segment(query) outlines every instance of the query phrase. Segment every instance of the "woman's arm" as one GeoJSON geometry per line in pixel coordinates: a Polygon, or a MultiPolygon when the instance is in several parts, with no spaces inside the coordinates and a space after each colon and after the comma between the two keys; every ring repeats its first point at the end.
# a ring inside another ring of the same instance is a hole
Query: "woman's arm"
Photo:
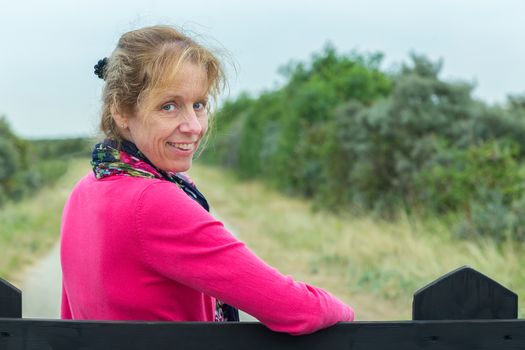
{"type": "Polygon", "coordinates": [[[295,280],[291,276],[286,276],[264,262],[224,228],[224,226],[178,188],[171,183],[157,182],[145,188],[138,201],[136,220],[137,233],[145,259],[150,266],[167,277],[221,300],[254,316],[272,330],[296,334],[310,333],[332,325],[340,321],[351,321],[354,317],[353,310],[326,291],[295,280]]]}

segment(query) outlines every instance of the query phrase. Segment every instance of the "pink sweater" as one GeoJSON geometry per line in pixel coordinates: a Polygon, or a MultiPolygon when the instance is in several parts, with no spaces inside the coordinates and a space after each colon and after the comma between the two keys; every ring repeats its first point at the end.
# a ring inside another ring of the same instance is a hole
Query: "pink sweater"
{"type": "Polygon", "coordinates": [[[89,174],[76,185],[64,208],[61,237],[61,259],[63,275],[62,319],[189,321],[214,321],[215,297],[250,314],[272,330],[296,334],[305,334],[330,326],[340,321],[351,321],[354,317],[353,310],[327,292],[283,275],[260,259],[241,242],[229,233],[224,226],[174,184],[167,181],[124,176],[117,176],[96,180],[93,174],[89,174]]]}

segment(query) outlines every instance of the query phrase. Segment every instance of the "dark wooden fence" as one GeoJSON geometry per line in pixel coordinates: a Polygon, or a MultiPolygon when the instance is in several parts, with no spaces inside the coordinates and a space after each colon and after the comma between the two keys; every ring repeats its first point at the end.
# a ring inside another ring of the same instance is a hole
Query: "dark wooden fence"
{"type": "Polygon", "coordinates": [[[259,323],[121,322],[43,320],[21,318],[21,292],[0,278],[0,350],[45,349],[119,350],[202,349],[305,349],[320,350],[333,349],[402,350],[423,349],[435,350],[444,349],[491,349],[496,350],[525,349],[525,321],[517,319],[517,295],[489,278],[468,267],[462,267],[442,277],[414,293],[413,321],[369,322],[341,323],[333,327],[305,336],[293,336],[272,332],[259,323]]]}

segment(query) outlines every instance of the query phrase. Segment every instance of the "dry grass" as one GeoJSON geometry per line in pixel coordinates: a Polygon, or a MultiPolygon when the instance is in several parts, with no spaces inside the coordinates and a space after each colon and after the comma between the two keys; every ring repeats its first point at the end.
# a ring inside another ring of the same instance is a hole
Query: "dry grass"
{"type": "Polygon", "coordinates": [[[75,182],[89,170],[89,164],[85,159],[72,161],[67,172],[62,179],[53,186],[43,189],[32,197],[16,203],[10,203],[0,210],[0,245],[2,249],[0,256],[0,277],[16,284],[20,282],[21,275],[24,269],[43,255],[55,244],[59,236],[61,215],[64,203],[75,182]]]}
{"type": "MultiPolygon", "coordinates": [[[[410,319],[413,292],[442,275],[460,266],[469,265],[518,293],[525,296],[525,272],[523,266],[523,247],[515,243],[499,247],[490,240],[471,242],[452,239],[449,231],[438,222],[414,222],[405,218],[394,223],[382,221],[368,217],[340,217],[324,212],[314,212],[307,201],[287,197],[271,190],[257,182],[238,182],[234,176],[218,169],[201,166],[195,166],[190,173],[215,210],[258,255],[285,273],[327,289],[354,307],[360,320],[379,320],[410,319]]],[[[520,315],[525,311],[522,307],[520,315]]]]}

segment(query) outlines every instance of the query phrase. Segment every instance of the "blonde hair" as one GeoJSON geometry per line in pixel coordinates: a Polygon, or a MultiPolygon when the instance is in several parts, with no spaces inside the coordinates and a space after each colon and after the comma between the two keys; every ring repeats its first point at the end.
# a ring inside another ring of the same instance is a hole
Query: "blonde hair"
{"type": "Polygon", "coordinates": [[[226,84],[224,72],[221,63],[212,52],[195,41],[174,28],[169,26],[153,26],[131,31],[122,35],[115,49],[109,59],[103,73],[105,84],[102,96],[103,102],[100,129],[108,137],[121,142],[122,138],[112,116],[112,109],[120,113],[130,113],[137,107],[152,108],[151,100],[165,89],[176,77],[182,66],[186,63],[193,63],[203,68],[206,74],[208,87],[207,92],[215,103],[219,94],[226,84]]]}

